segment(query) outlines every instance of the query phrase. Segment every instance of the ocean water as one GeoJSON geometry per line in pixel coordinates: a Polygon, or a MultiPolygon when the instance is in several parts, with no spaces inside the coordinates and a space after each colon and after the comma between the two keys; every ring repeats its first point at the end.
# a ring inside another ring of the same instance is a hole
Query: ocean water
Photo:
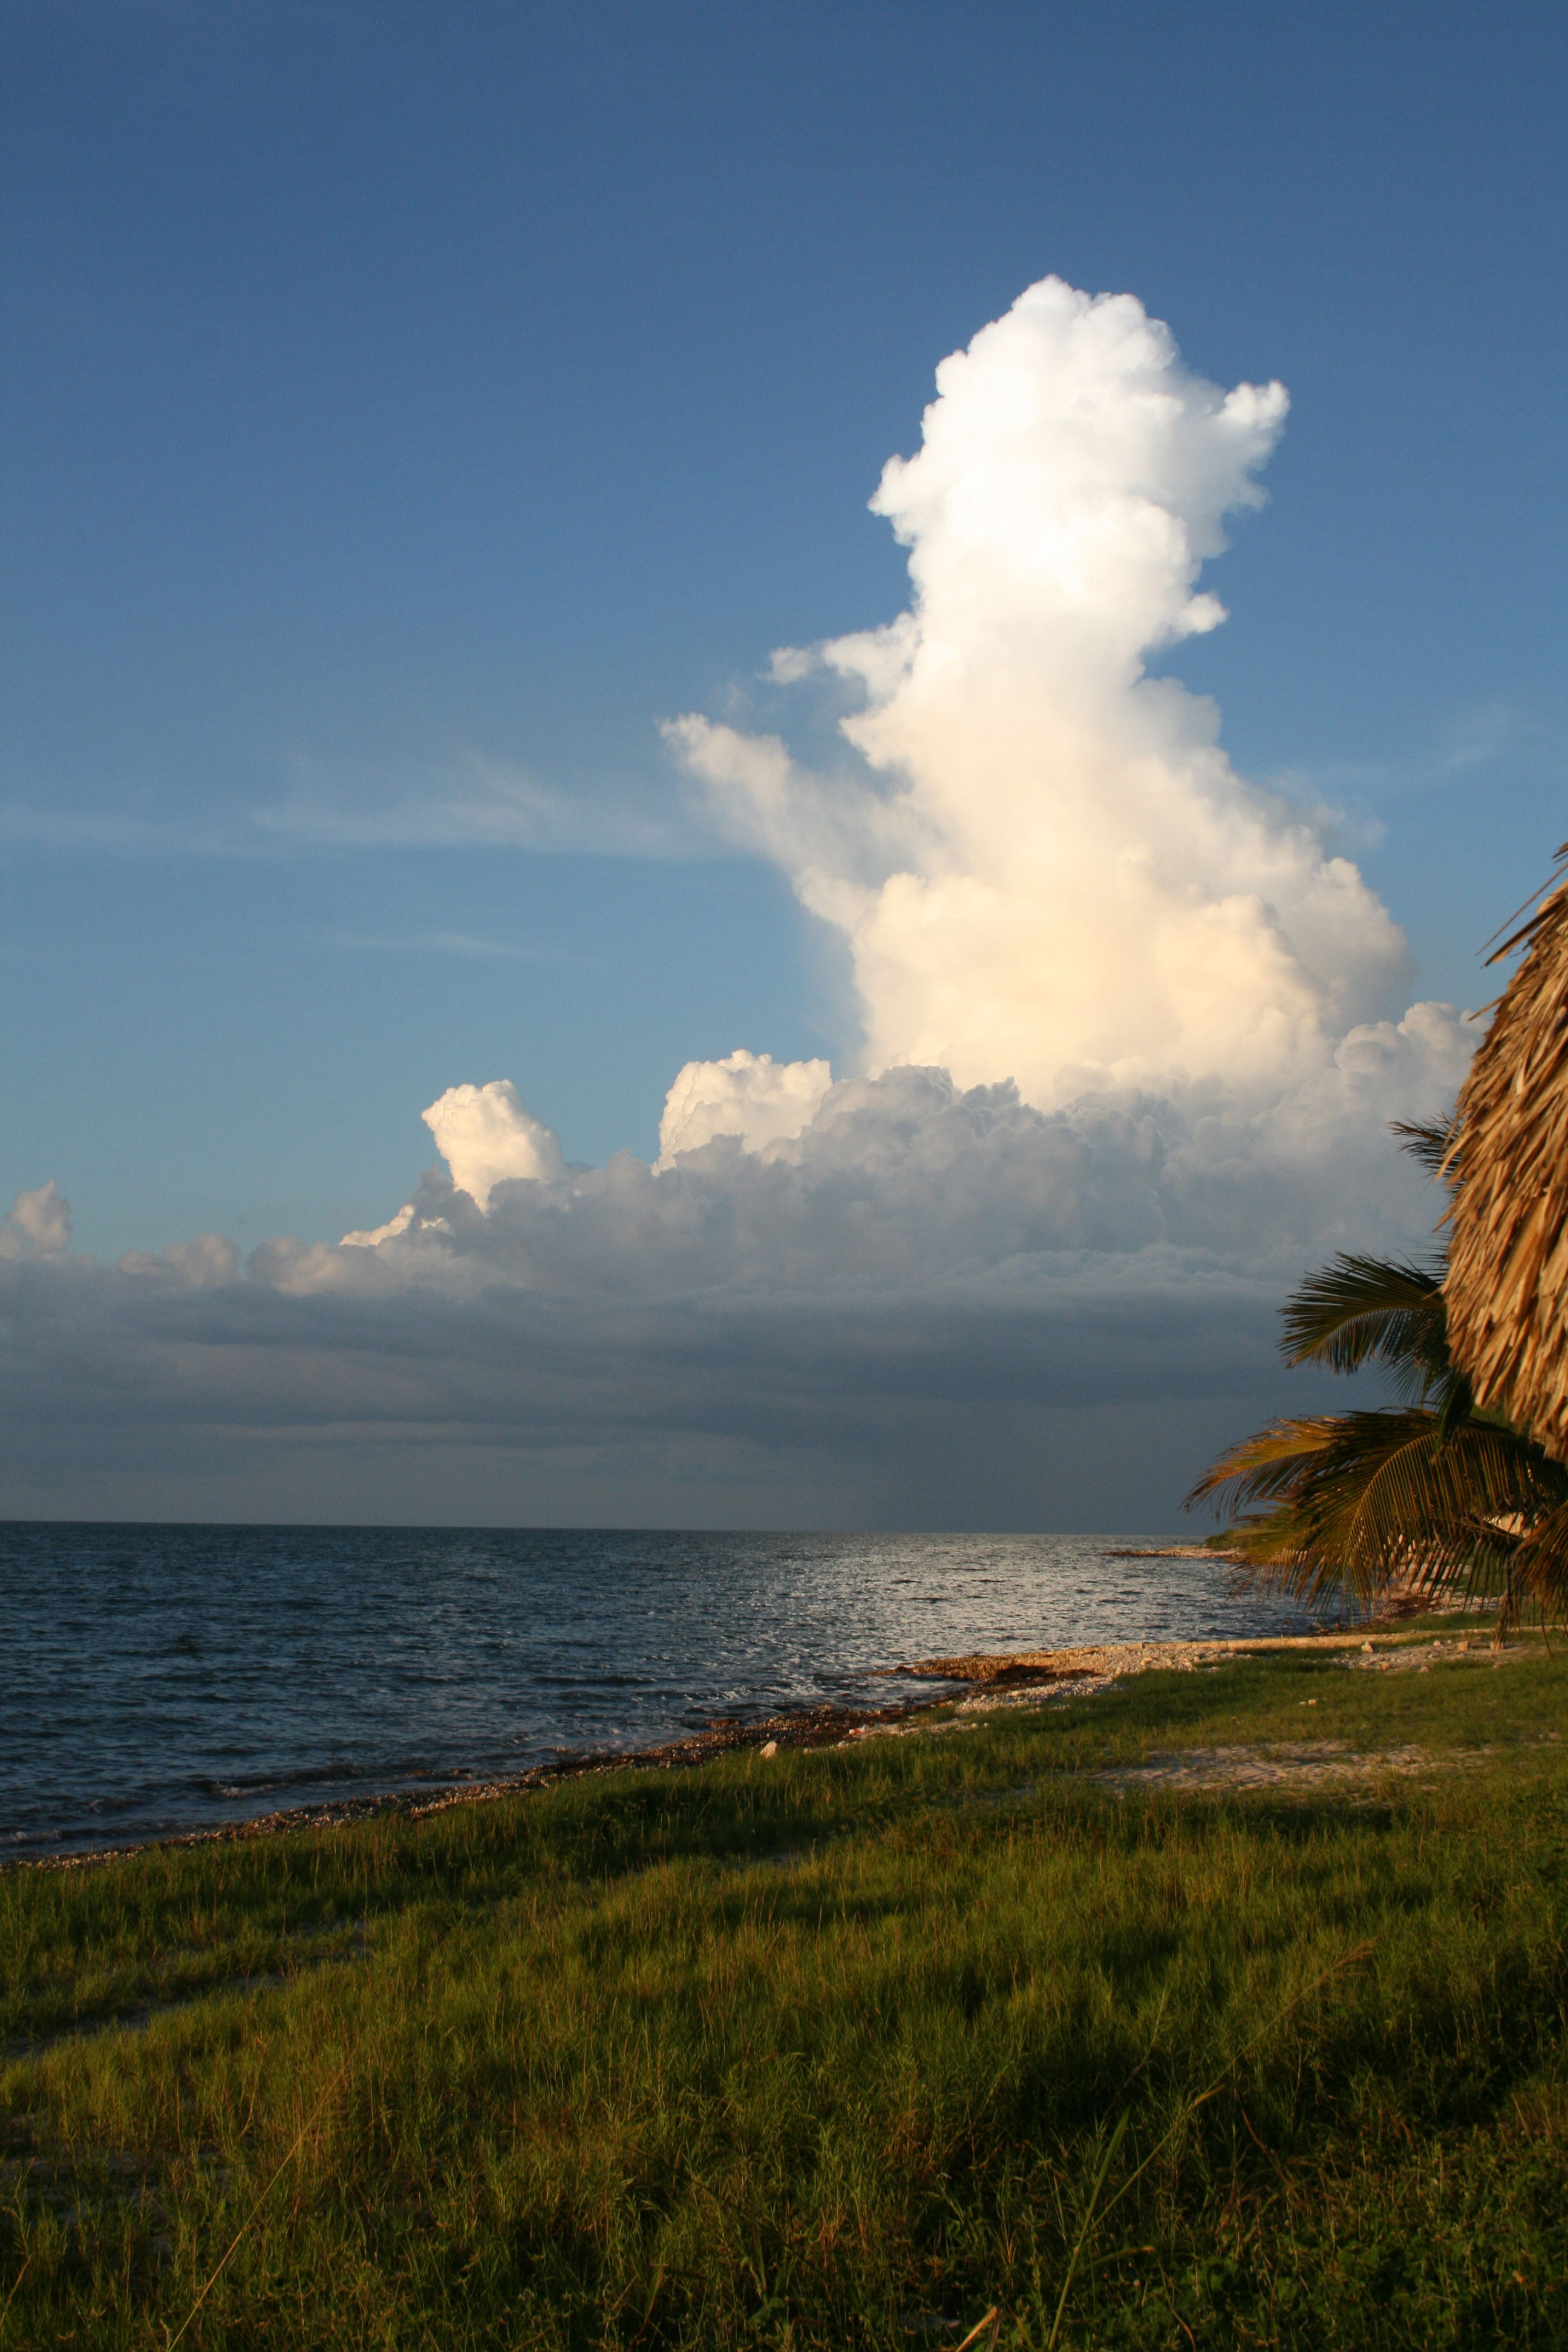
{"type": "Polygon", "coordinates": [[[697,1534],[0,1523],[0,1858],[86,1851],[300,1805],[507,1774],[574,1752],[644,1748],[722,1716],[742,1720],[827,1700],[884,1703],[932,1686],[874,1677],[874,1669],[931,1655],[1064,1643],[1247,1633],[1299,1622],[1293,1613],[1227,1596],[1221,1566],[1205,1560],[1110,1558],[1130,1537],[697,1534]]]}

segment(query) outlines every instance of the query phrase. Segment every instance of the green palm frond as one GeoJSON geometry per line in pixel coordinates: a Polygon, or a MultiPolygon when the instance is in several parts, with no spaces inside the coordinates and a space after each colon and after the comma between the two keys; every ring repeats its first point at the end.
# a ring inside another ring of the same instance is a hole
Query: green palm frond
{"type": "Polygon", "coordinates": [[[1503,1432],[1469,1423],[1444,1445],[1437,1415],[1423,1408],[1318,1416],[1308,1422],[1283,1423],[1231,1450],[1194,1490],[1192,1502],[1224,1494],[1234,1507],[1271,1501],[1288,1507],[1297,1544],[1350,1553],[1374,1570],[1397,1566],[1415,1545],[1444,1538],[1444,1531],[1463,1522],[1462,1543],[1472,1539],[1475,1528],[1498,1514],[1514,1513],[1535,1500],[1527,1465],[1520,1461],[1518,1444],[1503,1432]]]}
{"type": "Polygon", "coordinates": [[[1440,1595],[1474,1589],[1478,1577],[1540,1601],[1568,1592],[1568,1472],[1530,1441],[1500,1423],[1470,1416],[1446,1431],[1442,1414],[1408,1407],[1279,1423],[1228,1450],[1196,1486],[1187,1502],[1215,1501],[1237,1515],[1261,1504],[1274,1507],[1237,1520],[1232,1531],[1247,1582],[1313,1602],[1338,1596],[1364,1610],[1394,1581],[1440,1595]],[[1534,1556],[1527,1549],[1538,1528],[1543,1542],[1534,1556]]]}
{"type": "Polygon", "coordinates": [[[1289,1497],[1308,1549],[1345,1562],[1358,1585],[1369,1589],[1415,1567],[1446,1579],[1512,1542],[1511,1529],[1521,1517],[1534,1517],[1559,1499],[1552,1482],[1541,1475],[1544,1458],[1509,1432],[1468,1422],[1443,1443],[1436,1416],[1419,1410],[1348,1414],[1289,1497]]]}
{"type": "Polygon", "coordinates": [[[1319,1416],[1279,1421],[1239,1442],[1219,1456],[1184,1498],[1184,1508],[1190,1509],[1206,1501],[1236,1512],[1259,1503],[1275,1502],[1289,1493],[1333,1442],[1339,1416],[1319,1416]]]}
{"type": "Polygon", "coordinates": [[[1528,1607],[1545,1618],[1560,1620],[1568,1611],[1568,1501],[1563,1501],[1521,1536],[1510,1559],[1505,1621],[1528,1607]]]}
{"type": "Polygon", "coordinates": [[[1441,1274],[1412,1263],[1346,1255],[1303,1280],[1282,1310],[1281,1352],[1292,1366],[1314,1361],[1340,1373],[1380,1359],[1414,1399],[1423,1396],[1449,1372],[1441,1274]]]}

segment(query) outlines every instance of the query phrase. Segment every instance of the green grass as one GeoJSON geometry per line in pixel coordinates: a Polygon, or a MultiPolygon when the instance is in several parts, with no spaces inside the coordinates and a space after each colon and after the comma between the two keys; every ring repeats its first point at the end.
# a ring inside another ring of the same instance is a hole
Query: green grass
{"type": "Polygon", "coordinates": [[[940,2347],[999,2305],[1002,2347],[1440,2347],[1568,2344],[1568,1658],[1542,1654],[1494,1673],[1485,1654],[1420,1676],[1357,1675],[1314,1654],[1148,1678],[1095,1697],[843,1751],[730,1756],[687,1773],[625,1772],[443,1813],[0,1877],[0,2347],[940,2347]],[[1479,1767],[1336,1794],[1115,1795],[1082,1772],[1166,1749],[1304,1738],[1489,1752],[1479,1767]]]}

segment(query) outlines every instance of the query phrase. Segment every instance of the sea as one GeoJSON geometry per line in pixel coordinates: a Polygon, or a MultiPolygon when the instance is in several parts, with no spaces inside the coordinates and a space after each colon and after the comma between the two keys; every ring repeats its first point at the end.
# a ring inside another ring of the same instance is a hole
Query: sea
{"type": "Polygon", "coordinates": [[[1298,1612],[1229,1593],[1221,1563],[1199,1558],[1119,1558],[1137,1536],[707,1533],[0,1522],[0,1860],[57,1856],[125,1845],[280,1811],[397,1791],[446,1790],[578,1755],[641,1749],[725,1718],[743,1722],[828,1701],[862,1706],[932,1693],[932,1685],[878,1671],[928,1657],[1016,1647],[1257,1633],[1300,1627],[1298,1612]]]}

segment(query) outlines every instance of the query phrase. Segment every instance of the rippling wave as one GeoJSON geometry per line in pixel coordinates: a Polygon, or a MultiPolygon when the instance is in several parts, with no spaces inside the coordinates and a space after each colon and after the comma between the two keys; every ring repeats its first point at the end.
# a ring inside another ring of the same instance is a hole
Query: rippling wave
{"type": "Polygon", "coordinates": [[[722,1716],[740,1720],[827,1701],[887,1703],[907,1687],[872,1673],[911,1657],[1047,1643],[1247,1633],[1288,1619],[1226,1594],[1221,1566],[1204,1559],[1116,1559],[1107,1555],[1129,1537],[762,1535],[25,1524],[0,1525],[0,1854],[81,1852],[306,1804],[515,1772],[574,1751],[642,1748],[722,1716]]]}

